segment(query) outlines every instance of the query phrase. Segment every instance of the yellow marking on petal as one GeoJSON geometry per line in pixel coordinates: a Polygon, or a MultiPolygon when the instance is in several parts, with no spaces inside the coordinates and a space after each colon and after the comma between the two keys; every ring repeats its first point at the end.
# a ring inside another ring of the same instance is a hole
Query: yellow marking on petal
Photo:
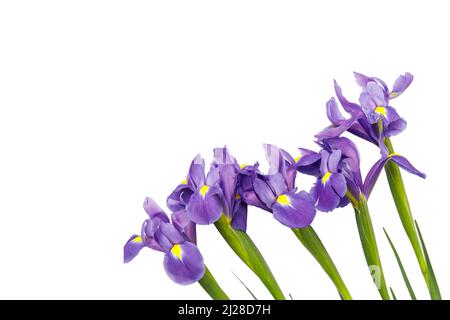
{"type": "Polygon", "coordinates": [[[247,164],[242,164],[240,167],[240,169],[243,169],[249,165],[247,164]]]}
{"type": "Polygon", "coordinates": [[[185,179],[186,180],[182,180],[180,184],[184,185],[187,184],[187,180],[185,179]]]}
{"type": "Polygon", "coordinates": [[[138,236],[131,241],[132,242],[137,243],[141,243],[142,241],[142,237],[140,236],[138,236]]]}
{"type": "Polygon", "coordinates": [[[394,156],[400,156],[400,154],[394,152],[394,153],[389,154],[388,158],[389,157],[390,158],[394,156]]]}
{"type": "Polygon", "coordinates": [[[201,186],[200,193],[202,196],[202,197],[206,197],[205,196],[209,189],[209,186],[208,185],[204,185],[202,188],[201,186]]]}
{"type": "Polygon", "coordinates": [[[172,248],[171,251],[173,255],[175,255],[180,261],[182,258],[182,250],[179,244],[175,244],[172,248]]]}
{"type": "Polygon", "coordinates": [[[301,155],[297,157],[293,160],[297,163],[303,156],[301,155]]]}
{"type": "Polygon", "coordinates": [[[397,92],[392,92],[389,94],[389,98],[394,98],[398,96],[400,94],[397,92]]]}
{"type": "Polygon", "coordinates": [[[322,178],[322,184],[325,185],[331,176],[333,174],[329,172],[326,172],[324,176],[322,178]]]}
{"type": "Polygon", "coordinates": [[[237,200],[241,199],[241,196],[237,193],[236,192],[235,199],[237,200]]]}
{"type": "Polygon", "coordinates": [[[289,197],[287,195],[283,194],[283,195],[278,196],[276,200],[279,203],[283,205],[290,205],[291,202],[290,201],[289,197]]]}
{"type": "Polygon", "coordinates": [[[382,116],[387,117],[387,112],[385,107],[379,106],[377,107],[376,107],[374,111],[379,114],[384,115],[382,116]]]}

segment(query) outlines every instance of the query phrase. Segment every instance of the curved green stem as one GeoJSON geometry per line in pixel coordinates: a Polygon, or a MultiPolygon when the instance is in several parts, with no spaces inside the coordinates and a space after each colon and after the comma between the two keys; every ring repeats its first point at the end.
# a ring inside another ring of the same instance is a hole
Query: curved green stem
{"type": "Polygon", "coordinates": [[[198,281],[201,286],[209,295],[212,299],[217,300],[229,300],[229,298],[227,295],[221,288],[215,279],[210,272],[208,268],[206,268],[204,276],[198,281]]]}
{"type": "MultiPolygon", "coordinates": [[[[355,215],[359,234],[366,261],[375,284],[382,299],[385,300],[390,300],[389,293],[386,284],[378,248],[374,231],[366,199],[363,194],[360,194],[359,200],[355,206],[354,204],[355,215]]],[[[348,191],[346,195],[350,195],[348,191]]]]}
{"type": "Polygon", "coordinates": [[[342,299],[347,300],[353,300],[335,265],[328,253],[322,242],[318,236],[313,228],[310,226],[305,228],[299,229],[291,229],[299,240],[318,262],[334,284],[340,295],[342,299]]]}
{"type": "Polygon", "coordinates": [[[285,300],[285,297],[265,260],[256,246],[248,235],[244,232],[232,228],[230,221],[225,215],[222,215],[220,219],[214,224],[224,239],[236,254],[253,272],[262,282],[276,300],[285,300]]]}
{"type": "MultiPolygon", "coordinates": [[[[421,246],[418,234],[414,224],[414,219],[412,214],[403,179],[398,165],[392,161],[388,161],[385,166],[385,170],[392,195],[402,224],[412,246],[431,297],[434,300],[440,300],[441,298],[440,290],[435,277],[430,274],[431,266],[428,265],[424,255],[423,249],[421,246]]],[[[386,138],[385,140],[385,144],[388,149],[390,154],[394,154],[395,152],[390,139],[386,138]]]]}

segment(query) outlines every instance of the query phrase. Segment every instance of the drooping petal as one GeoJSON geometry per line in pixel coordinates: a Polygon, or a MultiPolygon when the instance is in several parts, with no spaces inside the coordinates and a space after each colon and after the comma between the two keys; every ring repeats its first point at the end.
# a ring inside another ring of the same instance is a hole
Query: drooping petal
{"type": "Polygon", "coordinates": [[[222,192],[219,187],[215,186],[211,186],[205,185],[193,194],[187,206],[187,211],[192,221],[197,224],[206,225],[211,224],[218,220],[224,211],[223,202],[223,196],[222,192]]]}
{"type": "Polygon", "coordinates": [[[199,281],[203,276],[205,272],[205,267],[202,255],[201,254],[196,245],[195,245],[187,241],[174,246],[165,254],[163,263],[166,272],[170,279],[179,284],[184,285],[188,285],[199,281]]]}
{"type": "Polygon", "coordinates": [[[330,177],[328,182],[332,187],[335,193],[341,198],[345,197],[346,192],[347,190],[347,186],[345,177],[341,174],[332,174],[330,177]]]}
{"type": "Polygon", "coordinates": [[[133,260],[139,253],[141,249],[145,247],[145,246],[142,240],[142,237],[137,235],[133,235],[126,243],[124,247],[124,263],[127,263],[133,260]]]}
{"type": "Polygon", "coordinates": [[[273,216],[282,224],[291,228],[303,228],[309,226],[314,219],[316,212],[314,204],[315,203],[314,198],[305,191],[298,192],[300,193],[289,192],[284,195],[281,195],[273,206],[273,216]]]}
{"type": "Polygon", "coordinates": [[[188,179],[187,179],[189,184],[195,189],[199,188],[205,184],[205,164],[204,160],[199,153],[193,160],[189,169],[188,179]]]}
{"type": "Polygon", "coordinates": [[[273,191],[270,187],[267,182],[259,178],[256,178],[253,182],[254,190],[258,198],[259,199],[270,209],[275,201],[276,197],[273,191]]]}
{"type": "Polygon", "coordinates": [[[247,210],[248,212],[247,204],[241,199],[237,199],[234,204],[232,218],[231,224],[234,229],[246,232],[247,224],[247,210]]]}
{"type": "Polygon", "coordinates": [[[414,174],[422,178],[426,178],[426,174],[423,173],[417,169],[404,157],[400,155],[396,154],[389,156],[391,160],[398,164],[399,166],[410,173],[414,174]]]}
{"type": "MultiPolygon", "coordinates": [[[[323,178],[317,181],[315,186],[315,190],[317,197],[317,203],[316,208],[323,212],[329,212],[337,208],[342,198],[336,193],[331,184],[329,180],[323,183],[323,178]]],[[[330,175],[329,179],[334,175],[337,175],[337,173],[330,175]]]]}
{"type": "Polygon", "coordinates": [[[390,92],[389,97],[391,99],[395,98],[402,94],[409,86],[413,80],[413,75],[408,72],[405,73],[405,74],[398,77],[394,83],[392,92],[390,92]]]}
{"type": "Polygon", "coordinates": [[[340,125],[328,127],[323,130],[314,136],[320,141],[321,141],[332,138],[338,137],[348,130],[353,126],[355,122],[355,118],[351,117],[351,118],[341,121],[340,125]]]}

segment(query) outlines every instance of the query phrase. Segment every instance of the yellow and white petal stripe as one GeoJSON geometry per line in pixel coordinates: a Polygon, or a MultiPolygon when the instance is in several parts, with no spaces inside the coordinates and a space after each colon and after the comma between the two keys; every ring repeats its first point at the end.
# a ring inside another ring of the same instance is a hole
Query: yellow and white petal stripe
{"type": "Polygon", "coordinates": [[[180,260],[182,260],[182,250],[180,245],[178,244],[176,244],[172,247],[171,252],[172,254],[180,260]]]}
{"type": "Polygon", "coordinates": [[[330,178],[332,174],[331,172],[326,172],[322,178],[321,180],[323,185],[325,185],[328,181],[330,178]]]}

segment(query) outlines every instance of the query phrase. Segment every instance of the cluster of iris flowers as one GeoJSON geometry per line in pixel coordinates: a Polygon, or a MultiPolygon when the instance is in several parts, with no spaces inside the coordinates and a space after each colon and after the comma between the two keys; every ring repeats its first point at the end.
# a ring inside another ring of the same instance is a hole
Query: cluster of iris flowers
{"type": "MultiPolygon", "coordinates": [[[[432,299],[441,299],[438,285],[417,222],[413,219],[400,169],[424,178],[424,174],[418,170],[403,156],[394,151],[390,138],[402,132],[406,127],[406,122],[391,105],[391,101],[401,95],[411,84],[413,76],[409,73],[399,76],[391,89],[381,79],[355,73],[356,82],[361,88],[359,103],[351,102],[345,98],[338,84],[334,83],[337,100],[332,97],[326,104],[327,117],[332,124],[316,135],[317,151],[300,148],[294,156],[282,149],[270,144],[263,145],[270,168],[267,173],[261,172],[258,163],[251,165],[239,164],[226,147],[214,149],[214,158],[209,168],[205,168],[205,162],[199,154],[192,161],[186,179],[179,184],[168,197],[166,203],[171,213],[170,217],[150,198],[145,199],[144,208],[148,215],[142,226],[140,235],[133,235],[126,243],[124,249],[124,259],[126,263],[134,259],[143,248],[147,247],[164,253],[164,268],[168,276],[176,283],[186,285],[198,282],[213,299],[229,299],[207,268],[196,244],[196,225],[214,225],[236,254],[262,282],[275,299],[286,299],[270,269],[257,247],[246,232],[248,207],[254,206],[271,213],[278,222],[291,229],[301,243],[318,262],[334,284],[341,298],[347,300],[352,298],[328,252],[311,225],[318,211],[327,212],[350,205],[354,208],[355,216],[362,247],[369,270],[368,275],[375,275],[374,284],[383,300],[396,299],[392,288],[388,289],[384,276],[376,239],[368,207],[368,200],[379,176],[384,168],[401,222],[413,248],[420,268],[432,299]],[[372,167],[363,180],[360,168],[360,157],[355,142],[341,135],[346,132],[374,144],[380,151],[380,158],[372,167]],[[316,181],[309,191],[297,189],[295,181],[298,174],[314,176],[316,181]]],[[[385,231],[398,263],[411,298],[416,299],[415,295],[394,245],[385,231]]]]}

